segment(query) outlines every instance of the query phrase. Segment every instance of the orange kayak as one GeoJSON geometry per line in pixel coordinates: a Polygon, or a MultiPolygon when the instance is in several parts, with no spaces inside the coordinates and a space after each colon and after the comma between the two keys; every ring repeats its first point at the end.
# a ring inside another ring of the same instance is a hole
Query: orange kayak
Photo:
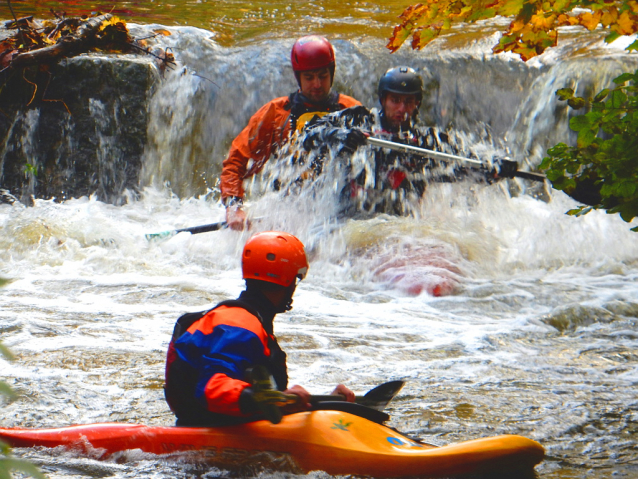
{"type": "Polygon", "coordinates": [[[434,477],[526,469],[530,470],[544,458],[544,449],[539,443],[521,436],[505,435],[475,440],[439,447],[417,442],[385,426],[346,412],[323,410],[288,415],[277,425],[264,420],[238,425],[212,428],[160,427],[134,424],[103,423],[47,429],[0,428],[0,438],[15,447],[60,446],[101,454],[105,458],[116,452],[136,449],[149,453],[159,454],[188,453],[216,466],[229,467],[254,463],[269,468],[284,469],[299,473],[322,470],[332,475],[366,475],[383,478],[411,476],[434,477]]]}

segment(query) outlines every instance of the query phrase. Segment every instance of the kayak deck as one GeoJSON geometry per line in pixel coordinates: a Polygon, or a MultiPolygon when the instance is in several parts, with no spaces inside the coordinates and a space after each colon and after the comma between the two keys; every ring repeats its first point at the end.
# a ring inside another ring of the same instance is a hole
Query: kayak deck
{"type": "Polygon", "coordinates": [[[251,456],[267,453],[278,464],[293,464],[298,472],[322,470],[332,475],[343,475],[347,474],[378,477],[403,477],[407,476],[438,477],[526,468],[531,469],[544,458],[544,448],[538,443],[522,436],[506,435],[475,440],[439,447],[418,443],[387,427],[345,412],[335,411],[313,411],[286,416],[276,425],[264,420],[246,424],[214,428],[159,427],[136,424],[103,423],[48,429],[24,429],[18,428],[0,429],[0,438],[15,447],[56,447],[61,446],[88,451],[102,450],[102,457],[121,451],[138,449],[148,453],[161,454],[195,451],[208,461],[227,467],[249,460],[251,456]]]}

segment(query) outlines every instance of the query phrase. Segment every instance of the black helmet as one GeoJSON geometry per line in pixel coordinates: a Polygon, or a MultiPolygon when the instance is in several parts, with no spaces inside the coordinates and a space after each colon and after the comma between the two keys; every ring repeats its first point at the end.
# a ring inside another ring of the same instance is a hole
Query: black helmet
{"type": "Polygon", "coordinates": [[[413,68],[402,66],[388,69],[380,79],[378,87],[378,96],[380,103],[383,99],[383,95],[388,92],[403,94],[411,94],[416,95],[418,103],[421,103],[423,92],[423,81],[413,68]]]}

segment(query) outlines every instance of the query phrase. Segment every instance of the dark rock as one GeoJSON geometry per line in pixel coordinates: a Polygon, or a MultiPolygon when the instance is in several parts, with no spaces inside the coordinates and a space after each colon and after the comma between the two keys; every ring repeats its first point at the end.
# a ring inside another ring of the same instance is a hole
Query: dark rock
{"type": "Polygon", "coordinates": [[[118,204],[123,202],[127,190],[134,192],[138,184],[147,127],[147,105],[159,73],[151,57],[131,55],[107,55],[87,54],[64,60],[55,65],[22,69],[9,69],[0,75],[0,186],[27,203],[31,197],[64,199],[94,194],[102,201],[118,204]]]}

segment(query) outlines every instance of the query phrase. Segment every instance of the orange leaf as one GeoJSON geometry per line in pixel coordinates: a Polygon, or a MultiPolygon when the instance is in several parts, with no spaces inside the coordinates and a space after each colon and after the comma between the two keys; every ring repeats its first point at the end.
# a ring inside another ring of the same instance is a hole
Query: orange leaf
{"type": "Polygon", "coordinates": [[[408,6],[402,13],[398,18],[403,19],[403,23],[411,22],[419,18],[417,17],[423,16],[426,11],[429,10],[429,6],[419,3],[419,4],[408,6]]]}
{"type": "Polygon", "coordinates": [[[152,31],[158,35],[169,36],[171,35],[171,32],[167,30],[163,29],[156,29],[152,31]]]}
{"type": "Polygon", "coordinates": [[[626,11],[621,14],[616,23],[618,27],[618,32],[623,35],[631,35],[637,31],[636,17],[632,14],[626,11]]]}
{"type": "Polygon", "coordinates": [[[604,11],[601,18],[601,22],[604,27],[608,27],[613,23],[617,21],[618,17],[618,12],[615,6],[611,6],[609,9],[604,11]]]}
{"type": "Polygon", "coordinates": [[[602,11],[598,11],[593,14],[588,12],[582,13],[578,16],[579,22],[580,24],[589,30],[592,31],[597,27],[600,22],[602,15],[602,11]]]}
{"type": "Polygon", "coordinates": [[[389,39],[389,43],[385,46],[393,53],[399,49],[412,32],[412,25],[407,26],[403,25],[399,25],[395,27],[392,35],[389,39]]]}

